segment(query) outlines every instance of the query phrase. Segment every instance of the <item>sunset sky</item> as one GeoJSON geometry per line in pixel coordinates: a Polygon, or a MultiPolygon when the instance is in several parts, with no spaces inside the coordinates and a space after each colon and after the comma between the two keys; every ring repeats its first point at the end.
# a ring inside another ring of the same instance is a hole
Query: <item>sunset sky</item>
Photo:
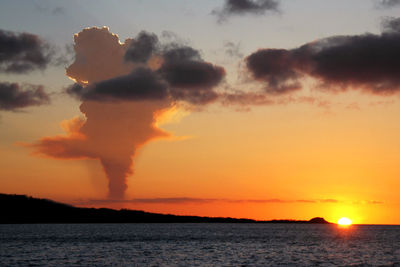
{"type": "Polygon", "coordinates": [[[139,209],[146,211],[187,215],[244,217],[263,220],[276,219],[308,219],[319,216],[335,223],[340,217],[347,217],[357,224],[400,224],[400,0],[198,0],[72,0],[66,1],[44,0],[2,0],[0,7],[0,193],[22,194],[64,202],[79,206],[139,209]]]}

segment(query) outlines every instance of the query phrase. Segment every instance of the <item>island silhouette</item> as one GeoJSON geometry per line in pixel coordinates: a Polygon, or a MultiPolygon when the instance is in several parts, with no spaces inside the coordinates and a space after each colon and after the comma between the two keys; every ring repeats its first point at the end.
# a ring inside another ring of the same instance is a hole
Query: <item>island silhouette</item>
{"type": "Polygon", "coordinates": [[[34,223],[285,223],[308,224],[332,224],[321,217],[316,217],[309,220],[274,220],[264,221],[242,218],[220,217],[185,216],[168,214],[153,213],[137,210],[131,210],[125,209],[117,210],[105,208],[83,208],[53,201],[48,199],[34,198],[26,195],[6,194],[0,194],[0,224],[34,223]]]}

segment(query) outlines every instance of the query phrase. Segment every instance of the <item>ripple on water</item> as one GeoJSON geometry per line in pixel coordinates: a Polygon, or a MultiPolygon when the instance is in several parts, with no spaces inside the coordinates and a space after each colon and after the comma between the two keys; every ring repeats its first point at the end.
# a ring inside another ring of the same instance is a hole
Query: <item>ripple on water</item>
{"type": "Polygon", "coordinates": [[[68,225],[58,224],[50,225],[40,224],[38,225],[0,225],[0,263],[5,266],[26,265],[66,265],[70,266],[87,265],[169,265],[186,266],[245,265],[260,266],[281,264],[291,266],[321,265],[325,266],[344,265],[389,265],[400,266],[400,226],[353,226],[349,229],[339,229],[334,225],[257,224],[72,224],[68,225]]]}

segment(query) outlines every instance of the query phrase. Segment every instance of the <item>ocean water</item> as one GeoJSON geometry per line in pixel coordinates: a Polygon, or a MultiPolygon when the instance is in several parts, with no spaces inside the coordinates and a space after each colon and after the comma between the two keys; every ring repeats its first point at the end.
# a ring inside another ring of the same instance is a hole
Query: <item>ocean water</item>
{"type": "Polygon", "coordinates": [[[61,265],[72,266],[216,266],[349,266],[400,266],[400,226],[352,226],[348,228],[340,228],[335,225],[264,224],[46,224],[22,225],[0,225],[0,266],[57,266],[61,265]]]}

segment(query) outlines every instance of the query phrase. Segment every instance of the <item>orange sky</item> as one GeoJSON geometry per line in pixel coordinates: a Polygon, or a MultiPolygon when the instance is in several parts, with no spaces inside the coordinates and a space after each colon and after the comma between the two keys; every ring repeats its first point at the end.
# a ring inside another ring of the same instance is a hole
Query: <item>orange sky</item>
{"type": "MultiPolygon", "coordinates": [[[[260,219],[289,218],[296,219],[306,219],[320,215],[332,222],[343,216],[349,217],[356,223],[398,223],[400,218],[397,212],[400,200],[396,189],[400,186],[398,165],[400,142],[397,137],[396,119],[393,115],[399,112],[399,105],[377,106],[365,105],[362,111],[342,108],[326,112],[318,108],[297,104],[289,109],[278,106],[257,108],[249,112],[229,112],[216,107],[211,108],[212,112],[195,112],[182,118],[177,122],[160,126],[178,136],[189,136],[182,140],[163,140],[152,142],[139,151],[134,168],[134,174],[128,178],[127,199],[178,198],[196,198],[192,202],[165,203],[161,200],[154,204],[131,203],[106,205],[116,208],[128,208],[167,213],[216,216],[246,217],[260,219]],[[253,203],[248,200],[265,200],[278,199],[284,203],[265,202],[253,203]],[[316,203],[295,202],[299,200],[308,200],[316,203]],[[330,199],[337,202],[323,202],[330,199]],[[214,199],[208,202],[203,199],[214,199]]],[[[104,199],[107,193],[107,181],[100,165],[96,160],[66,161],[33,157],[27,153],[26,148],[10,143],[0,152],[2,160],[0,186],[4,193],[17,193],[49,198],[72,203],[85,203],[89,199],[104,199]]],[[[39,134],[33,134],[29,139],[36,140],[39,134]]],[[[43,123],[31,121],[43,129],[43,123]]],[[[11,120],[3,120],[3,124],[11,124],[11,120]]],[[[102,203],[86,205],[106,206],[102,203]]]]}
{"type": "MultiPolygon", "coordinates": [[[[12,111],[0,111],[0,193],[23,194],[69,203],[79,206],[140,209],[145,211],[186,215],[215,216],[260,219],[298,219],[307,220],[318,216],[335,223],[340,217],[347,217],[357,224],[400,224],[400,166],[400,126],[399,122],[400,106],[398,93],[379,95],[351,80],[353,86],[342,92],[323,91],[320,87],[324,76],[303,70],[302,89],[286,94],[271,97],[274,103],[244,105],[220,102],[203,104],[167,99],[132,102],[128,99],[108,102],[84,99],[76,100],[65,93],[66,87],[72,84],[71,78],[86,89],[102,81],[127,75],[143,66],[156,73],[167,60],[165,55],[153,55],[148,63],[123,62],[126,50],[132,40],[118,37],[117,33],[130,38],[138,33],[148,21],[144,17],[129,37],[125,21],[130,18],[121,15],[112,29],[104,28],[87,29],[80,42],[75,34],[75,60],[63,69],[52,68],[24,76],[15,74],[0,73],[1,81],[44,83],[52,94],[52,104],[12,111]],[[107,174],[122,179],[115,166],[120,167],[127,176],[125,184],[121,183],[114,193],[109,192],[107,174]],[[66,121],[79,123],[65,131],[66,121]]],[[[208,22],[212,38],[207,43],[203,26],[195,29],[191,37],[189,27],[180,29],[175,19],[164,19],[169,27],[186,36],[173,38],[200,50],[204,65],[213,67],[224,79],[212,90],[240,90],[246,92],[266,89],[262,79],[246,80],[251,76],[244,67],[246,57],[264,47],[296,47],[333,35],[354,35],[373,30],[380,37],[379,27],[372,26],[383,14],[392,15],[391,11],[372,11],[366,8],[361,11],[360,20],[366,24],[365,28],[355,22],[351,29],[345,29],[331,18],[320,23],[330,31],[325,33],[322,28],[296,28],[296,20],[310,19],[305,9],[296,14],[290,13],[298,4],[292,3],[282,25],[275,28],[269,24],[266,30],[272,38],[251,36],[250,28],[259,33],[258,21],[249,18],[243,23],[234,20],[231,24],[215,26],[217,22],[208,22]],[[237,40],[239,57],[223,57],[224,52],[213,43],[221,33],[220,45],[230,39],[237,40]]],[[[70,44],[73,34],[95,23],[68,24],[70,44]]],[[[158,31],[161,40],[161,25],[149,26],[150,31],[158,31]]],[[[100,3],[96,14],[100,18],[106,4],[100,3]]],[[[57,41],[61,40],[55,32],[48,30],[57,41]]],[[[357,10],[358,6],[353,3],[349,10],[357,10]]],[[[190,23],[201,25],[196,17],[190,23]]],[[[350,13],[344,15],[350,22],[350,13]]],[[[277,23],[278,16],[270,19],[277,23]]],[[[203,13],[200,18],[209,18],[203,13]]],[[[28,31],[20,26],[19,31],[28,31]]]]}

